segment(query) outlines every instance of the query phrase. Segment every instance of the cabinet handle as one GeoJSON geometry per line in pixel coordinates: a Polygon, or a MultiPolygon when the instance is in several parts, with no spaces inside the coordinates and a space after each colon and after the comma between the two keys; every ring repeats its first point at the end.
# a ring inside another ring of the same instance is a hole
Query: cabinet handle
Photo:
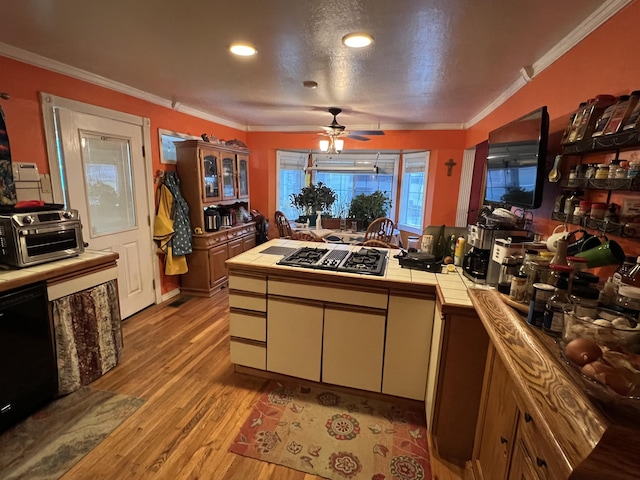
{"type": "Polygon", "coordinates": [[[547,465],[545,460],[539,457],[536,457],[536,463],[538,467],[546,467],[547,465]]]}
{"type": "Polygon", "coordinates": [[[508,442],[508,441],[505,437],[501,436],[500,439],[500,443],[503,444],[507,444],[508,442]]]}
{"type": "Polygon", "coordinates": [[[524,416],[525,422],[529,423],[530,421],[531,423],[532,419],[531,415],[525,412],[524,416]]]}

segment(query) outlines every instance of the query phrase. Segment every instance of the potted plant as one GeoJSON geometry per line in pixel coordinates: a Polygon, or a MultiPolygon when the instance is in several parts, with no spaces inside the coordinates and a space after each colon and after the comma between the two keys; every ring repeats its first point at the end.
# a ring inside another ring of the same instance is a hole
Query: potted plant
{"type": "Polygon", "coordinates": [[[387,212],[391,205],[391,201],[385,192],[378,190],[370,194],[359,194],[352,199],[349,210],[349,217],[363,222],[363,228],[366,228],[374,219],[387,216],[387,212]]]}
{"type": "Polygon", "coordinates": [[[308,218],[311,225],[315,225],[316,216],[315,215],[316,212],[328,212],[337,199],[335,191],[321,182],[316,185],[311,184],[302,188],[299,194],[291,194],[291,205],[299,210],[301,214],[299,221],[304,221],[308,218]],[[303,219],[304,216],[308,217],[303,219]]]}

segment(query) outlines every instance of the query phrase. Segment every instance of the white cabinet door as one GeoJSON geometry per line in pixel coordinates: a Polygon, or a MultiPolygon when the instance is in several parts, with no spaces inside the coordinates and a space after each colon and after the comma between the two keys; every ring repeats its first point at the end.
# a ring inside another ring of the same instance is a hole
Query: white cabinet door
{"type": "Polygon", "coordinates": [[[384,358],[384,372],[382,388],[383,393],[419,400],[424,400],[434,315],[435,302],[430,299],[390,295],[388,307],[386,339],[384,358]]]}
{"type": "Polygon", "coordinates": [[[436,391],[438,380],[440,364],[440,359],[444,334],[444,320],[441,311],[436,304],[433,330],[431,343],[430,356],[427,379],[427,383],[425,397],[426,418],[429,431],[433,431],[434,423],[434,418],[436,399],[436,391]]]}
{"type": "Polygon", "coordinates": [[[267,370],[314,381],[320,381],[321,354],[322,350],[323,311],[322,304],[303,303],[299,300],[291,301],[269,298],[267,306],[267,370]]]}
{"type": "Polygon", "coordinates": [[[324,338],[322,368],[322,381],[328,383],[371,391],[380,392],[381,387],[385,329],[385,312],[375,313],[371,311],[358,311],[354,309],[338,309],[326,306],[324,324],[324,338]]]}

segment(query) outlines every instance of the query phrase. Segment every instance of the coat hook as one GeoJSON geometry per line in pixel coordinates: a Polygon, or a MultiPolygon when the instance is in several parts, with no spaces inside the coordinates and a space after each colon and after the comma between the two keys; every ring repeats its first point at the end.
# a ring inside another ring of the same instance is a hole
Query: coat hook
{"type": "Polygon", "coordinates": [[[5,100],[9,100],[10,99],[10,95],[8,93],[4,92],[0,92],[0,98],[5,100]]]}

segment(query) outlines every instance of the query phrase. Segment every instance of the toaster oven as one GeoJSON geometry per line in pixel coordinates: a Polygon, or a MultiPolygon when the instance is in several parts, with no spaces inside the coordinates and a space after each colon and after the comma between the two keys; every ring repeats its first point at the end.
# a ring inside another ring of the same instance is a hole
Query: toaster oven
{"type": "Polygon", "coordinates": [[[62,210],[40,211],[6,214],[0,215],[0,263],[17,267],[24,267],[79,255],[84,252],[84,244],[82,236],[82,227],[77,210],[67,209],[62,210]]]}

